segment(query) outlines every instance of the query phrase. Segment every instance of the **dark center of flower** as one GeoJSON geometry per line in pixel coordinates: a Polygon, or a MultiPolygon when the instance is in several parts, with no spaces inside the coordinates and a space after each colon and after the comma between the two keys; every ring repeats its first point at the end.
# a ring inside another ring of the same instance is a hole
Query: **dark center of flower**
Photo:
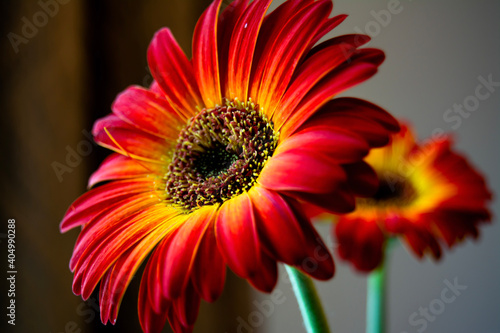
{"type": "Polygon", "coordinates": [[[215,177],[221,175],[230,168],[231,165],[238,160],[238,155],[231,151],[227,151],[225,146],[219,143],[216,143],[214,149],[209,149],[199,156],[195,162],[195,167],[204,178],[215,177]]]}
{"type": "Polygon", "coordinates": [[[390,175],[379,175],[379,186],[377,192],[371,197],[362,200],[368,205],[381,206],[391,205],[402,206],[410,204],[417,194],[413,186],[409,180],[399,175],[392,174],[390,175]]]}
{"type": "Polygon", "coordinates": [[[205,205],[220,203],[249,189],[255,182],[266,161],[271,157],[277,144],[278,134],[274,131],[272,123],[267,119],[258,106],[250,101],[244,103],[233,101],[212,109],[205,109],[189,120],[185,128],[180,132],[176,147],[166,175],[166,188],[167,198],[172,202],[188,210],[205,205]]]}

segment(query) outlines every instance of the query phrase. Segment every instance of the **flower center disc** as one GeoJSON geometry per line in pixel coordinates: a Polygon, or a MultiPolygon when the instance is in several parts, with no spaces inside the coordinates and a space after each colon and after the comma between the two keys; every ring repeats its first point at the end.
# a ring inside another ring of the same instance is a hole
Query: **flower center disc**
{"type": "Polygon", "coordinates": [[[166,175],[166,191],[168,199],[172,202],[189,210],[205,205],[220,203],[249,189],[255,182],[266,161],[272,156],[278,140],[278,134],[274,132],[273,125],[259,109],[259,106],[250,101],[243,103],[235,101],[227,102],[225,106],[203,110],[189,121],[185,128],[180,132],[176,147],[166,175]]]}
{"type": "Polygon", "coordinates": [[[372,206],[408,206],[415,198],[416,192],[412,184],[406,179],[398,175],[394,175],[383,175],[379,177],[379,186],[377,192],[371,197],[362,199],[365,204],[372,206]]]}

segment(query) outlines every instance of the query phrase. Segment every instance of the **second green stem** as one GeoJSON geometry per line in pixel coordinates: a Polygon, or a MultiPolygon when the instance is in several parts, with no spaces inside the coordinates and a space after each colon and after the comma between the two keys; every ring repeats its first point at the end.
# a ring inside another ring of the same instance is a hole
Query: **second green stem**
{"type": "Polygon", "coordinates": [[[385,333],[386,305],[385,291],[386,287],[386,260],[384,260],[377,269],[369,274],[367,284],[367,297],[366,320],[366,333],[385,333]]]}

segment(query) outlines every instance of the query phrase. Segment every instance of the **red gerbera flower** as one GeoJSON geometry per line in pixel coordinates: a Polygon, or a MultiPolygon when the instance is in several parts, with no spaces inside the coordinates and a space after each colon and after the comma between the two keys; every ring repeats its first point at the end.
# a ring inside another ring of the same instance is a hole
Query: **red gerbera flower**
{"type": "Polygon", "coordinates": [[[91,187],[100,182],[108,182],[90,190],[71,205],[61,224],[61,231],[82,225],[82,231],[76,243],[70,267],[75,273],[73,291],[86,300],[100,281],[101,320],[115,323],[120,303],[131,278],[145,258],[151,253],[143,274],[139,296],[139,318],[145,332],[160,331],[167,318],[176,332],[190,331],[196,318],[200,300],[213,301],[220,295],[224,284],[226,265],[258,289],[269,293],[277,282],[277,261],[296,266],[317,279],[329,279],[334,273],[333,261],[319,236],[303,213],[300,202],[308,202],[332,212],[347,212],[354,208],[354,196],[376,188],[376,176],[363,160],[370,148],[386,144],[390,131],[398,130],[397,122],[383,110],[370,103],[352,98],[330,99],[336,94],[371,77],[384,58],[383,52],[375,49],[356,49],[369,39],[365,36],[351,35],[334,38],[315,46],[319,39],[344,20],[345,15],[330,17],[332,1],[288,1],[266,16],[271,0],[235,1],[218,16],[221,0],[217,0],[204,12],[195,29],[193,40],[193,59],[189,61],[167,28],[156,33],[148,51],[149,65],[155,81],[150,88],[130,87],[118,96],[113,105],[112,114],[96,122],[93,133],[98,143],[117,152],[105,160],[88,182],[91,187]],[[313,271],[303,264],[319,253],[321,257],[313,271]]]}
{"type": "Polygon", "coordinates": [[[338,241],[338,253],[344,259],[351,261],[358,270],[369,271],[377,267],[383,259],[383,248],[388,238],[400,236],[419,258],[428,253],[438,260],[441,255],[441,243],[445,243],[449,248],[467,236],[478,237],[478,224],[490,220],[490,211],[485,207],[491,196],[483,178],[469,163],[466,158],[452,151],[450,137],[446,136],[435,138],[423,145],[417,144],[410,128],[403,124],[401,131],[392,137],[392,141],[388,146],[372,150],[365,160],[374,168],[380,178],[380,185],[375,195],[370,198],[361,198],[357,200],[356,210],[352,213],[340,216],[334,232],[338,241]]]}

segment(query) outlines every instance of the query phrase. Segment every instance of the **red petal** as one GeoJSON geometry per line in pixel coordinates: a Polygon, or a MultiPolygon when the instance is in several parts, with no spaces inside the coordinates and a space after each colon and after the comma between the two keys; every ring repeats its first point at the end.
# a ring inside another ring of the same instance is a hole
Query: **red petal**
{"type": "Polygon", "coordinates": [[[333,46],[333,45],[346,44],[355,48],[357,48],[365,44],[370,41],[370,37],[366,35],[356,34],[347,34],[349,35],[344,35],[329,39],[319,44],[312,48],[310,52],[308,52],[306,59],[326,48],[333,46]]]}
{"type": "MultiPolygon", "coordinates": [[[[333,100],[327,103],[308,123],[316,119],[317,118],[326,117],[326,114],[331,115],[333,117],[337,115],[340,117],[348,115],[362,119],[366,119],[381,125],[391,132],[398,132],[400,129],[398,122],[393,116],[383,109],[378,106],[367,101],[355,98],[345,97],[341,97],[333,100]]],[[[321,124],[324,119],[318,120],[317,123],[321,124]]]]}
{"type": "Polygon", "coordinates": [[[313,151],[331,159],[333,163],[339,164],[350,163],[361,160],[368,153],[369,147],[363,139],[357,135],[343,130],[337,130],[333,131],[328,128],[324,129],[306,128],[289,137],[279,144],[274,153],[277,155],[283,152],[292,151],[301,152],[313,151]]]}
{"type": "Polygon", "coordinates": [[[378,177],[374,170],[372,169],[370,165],[363,161],[362,161],[347,165],[344,165],[348,180],[348,185],[350,189],[356,196],[360,196],[369,197],[375,194],[378,188],[379,184],[378,177]]]}
{"type": "Polygon", "coordinates": [[[202,298],[208,302],[213,302],[219,297],[223,290],[225,280],[226,270],[225,262],[217,246],[215,232],[215,228],[210,226],[206,231],[199,245],[192,271],[192,282],[198,293],[202,298]]]}
{"type": "Polygon", "coordinates": [[[275,259],[290,265],[299,264],[304,257],[305,248],[309,239],[306,238],[303,229],[303,225],[310,227],[305,221],[298,221],[285,199],[275,192],[267,190],[260,186],[254,186],[249,190],[249,195],[252,202],[256,218],[258,231],[263,245],[270,255],[275,259]]]}
{"type": "Polygon", "coordinates": [[[481,223],[488,221],[491,217],[489,212],[485,207],[484,209],[473,212],[469,212],[457,210],[446,210],[440,209],[424,217],[427,220],[431,220],[438,229],[440,234],[448,246],[450,247],[463,240],[465,237],[470,236],[473,238],[477,238],[479,234],[478,227],[481,223]]]}
{"type": "Polygon", "coordinates": [[[199,246],[205,232],[212,224],[217,206],[205,206],[189,214],[187,218],[182,223],[173,237],[166,254],[163,275],[163,293],[166,298],[170,299],[174,299],[179,297],[183,294],[189,280],[191,272],[199,246]]]}
{"type": "Polygon", "coordinates": [[[332,131],[342,131],[354,134],[360,137],[372,147],[379,147],[388,143],[391,134],[399,130],[398,122],[389,114],[384,110],[377,106],[366,101],[353,98],[338,98],[328,102],[300,127],[300,129],[323,129],[327,128],[332,131]]]}
{"type": "Polygon", "coordinates": [[[101,322],[106,325],[109,320],[109,311],[103,307],[103,293],[106,288],[109,288],[110,280],[112,273],[113,269],[111,268],[106,271],[106,272],[102,278],[100,285],[99,293],[100,313],[101,322]]]}
{"type": "Polygon", "coordinates": [[[187,327],[182,324],[179,318],[179,317],[174,309],[174,307],[170,307],[167,314],[168,316],[169,323],[171,327],[173,332],[178,333],[191,333],[193,330],[193,326],[187,326],[187,327]]]}
{"type": "Polygon", "coordinates": [[[91,187],[100,182],[111,180],[117,180],[140,177],[141,176],[145,176],[150,173],[158,174],[160,169],[158,164],[149,163],[145,161],[139,161],[120,154],[114,153],[109,156],[104,160],[96,171],[89,177],[88,187],[91,187]]]}
{"type": "Polygon", "coordinates": [[[141,87],[134,86],[128,88],[123,92],[117,96],[112,106],[113,112],[120,118],[147,133],[172,141],[174,144],[177,139],[179,132],[183,125],[183,115],[177,114],[168,102],[157,94],[141,87]]]}
{"type": "Polygon", "coordinates": [[[226,97],[228,96],[227,89],[228,72],[229,54],[229,49],[232,38],[232,34],[235,26],[238,20],[243,13],[248,4],[248,0],[235,0],[226,7],[219,16],[217,31],[218,36],[218,51],[221,91],[224,92],[226,97]]]}
{"type": "Polygon", "coordinates": [[[370,63],[377,66],[381,65],[381,63],[385,60],[385,56],[384,52],[378,49],[370,48],[364,48],[356,51],[356,53],[352,56],[351,61],[354,62],[361,62],[370,63]]]}
{"type": "Polygon", "coordinates": [[[184,327],[191,327],[195,322],[198,314],[200,303],[200,296],[196,292],[193,286],[189,284],[186,289],[183,293],[182,296],[173,301],[173,307],[177,316],[177,318],[184,327]]]}
{"type": "Polygon", "coordinates": [[[385,238],[383,233],[375,221],[367,221],[360,219],[348,219],[340,218],[335,229],[335,233],[338,243],[338,252],[340,257],[353,263],[358,270],[363,271],[370,271],[379,266],[383,259],[383,253],[385,238]]]}
{"type": "Polygon", "coordinates": [[[256,97],[260,84],[262,75],[267,65],[268,56],[270,53],[273,46],[286,23],[297,13],[314,2],[314,0],[305,0],[301,1],[287,1],[283,3],[265,17],[261,27],[254,53],[254,58],[252,67],[251,92],[251,96],[256,97]]]}
{"type": "Polygon", "coordinates": [[[242,101],[246,101],[248,97],[248,92],[250,81],[250,77],[254,52],[260,28],[265,14],[272,0],[266,0],[262,1],[254,1],[248,6],[235,25],[231,39],[228,56],[228,78],[226,96],[230,100],[236,98],[242,101]]]}
{"type": "Polygon", "coordinates": [[[290,199],[287,199],[276,193],[259,186],[255,186],[249,190],[249,195],[253,204],[259,236],[263,246],[273,259],[292,265],[300,267],[310,275],[322,279],[327,279],[333,276],[334,270],[333,261],[330,254],[324,245],[319,235],[306,217],[300,213],[289,203],[290,199]]]}
{"type": "Polygon", "coordinates": [[[96,142],[105,147],[124,155],[130,156],[136,158],[158,163],[158,161],[165,157],[168,150],[169,145],[166,140],[154,135],[149,134],[125,122],[113,114],[96,121],[92,131],[96,142]]]}
{"type": "Polygon", "coordinates": [[[255,94],[260,84],[260,78],[267,62],[267,56],[286,23],[292,16],[311,4],[315,0],[303,0],[301,1],[285,1],[277,8],[271,12],[264,18],[255,49],[254,61],[252,73],[253,77],[256,72],[259,80],[252,78],[252,90],[255,94]]]}
{"type": "MultiPolygon", "coordinates": [[[[140,211],[145,210],[161,201],[157,198],[151,197],[148,192],[144,194],[134,195],[121,202],[116,203],[110,206],[97,215],[93,217],[80,233],[76,242],[72,257],[70,261],[70,269],[74,270],[85,252],[89,253],[91,250],[89,245],[95,238],[100,237],[121,227],[129,221],[128,218],[140,211]]],[[[100,244],[92,243],[95,247],[100,244]]]]}
{"type": "Polygon", "coordinates": [[[362,62],[355,62],[353,61],[349,64],[341,67],[331,72],[324,78],[307,94],[282,127],[281,132],[281,138],[286,138],[323,105],[336,94],[369,78],[375,74],[378,67],[370,63],[362,62]]]}
{"type": "Polygon", "coordinates": [[[260,184],[269,189],[277,191],[295,191],[317,193],[328,193],[342,182],[346,182],[346,176],[344,170],[338,165],[318,154],[313,150],[290,150],[273,156],[265,165],[257,181],[260,184]]]}
{"type": "Polygon", "coordinates": [[[249,280],[257,289],[266,292],[270,292],[274,287],[277,281],[277,267],[276,262],[268,257],[262,250],[258,237],[252,205],[247,192],[224,202],[219,211],[216,223],[216,233],[218,246],[225,260],[230,268],[238,275],[249,280]]]}
{"type": "Polygon", "coordinates": [[[335,187],[331,188],[328,193],[311,193],[296,191],[288,191],[285,193],[300,201],[304,201],[317,207],[324,211],[337,214],[342,213],[347,213],[353,211],[355,207],[355,199],[353,194],[347,184],[342,182],[335,187]]]}
{"type": "Polygon", "coordinates": [[[147,296],[150,303],[155,312],[159,313],[163,311],[166,305],[164,304],[171,304],[171,301],[164,297],[162,290],[163,290],[163,276],[166,252],[177,230],[174,230],[163,239],[159,243],[155,249],[149,260],[154,269],[151,269],[149,276],[149,285],[147,289],[148,294],[147,296]]]}
{"type": "Polygon", "coordinates": [[[138,214],[125,219],[121,223],[119,227],[110,228],[100,233],[94,238],[90,242],[86,242],[87,247],[75,267],[74,290],[75,294],[81,293],[84,299],[88,298],[95,286],[106,270],[126,251],[137,246],[141,239],[150,237],[155,234],[165,234],[172,229],[172,224],[171,219],[178,213],[171,209],[164,207],[152,207],[142,211],[138,214]]]}
{"type": "Polygon", "coordinates": [[[193,38],[193,57],[192,61],[195,75],[199,84],[200,92],[206,107],[213,107],[222,104],[219,75],[217,47],[217,16],[222,0],[216,0],[207,8],[200,18],[195,28],[193,38]]]}
{"type": "Polygon", "coordinates": [[[164,28],[157,32],[153,38],[148,50],[148,61],[151,72],[154,78],[163,91],[167,99],[174,108],[188,119],[194,115],[197,111],[196,107],[202,107],[204,104],[200,94],[191,64],[179,46],[169,29],[164,28]]]}
{"type": "Polygon", "coordinates": [[[151,257],[146,266],[142,277],[138,299],[138,308],[139,320],[142,328],[145,333],[160,333],[165,325],[167,318],[167,312],[171,302],[164,302],[161,308],[157,311],[155,311],[149,299],[149,294],[153,291],[155,293],[161,294],[161,290],[155,290],[159,287],[153,277],[155,274],[156,268],[154,262],[151,257]]]}
{"type": "Polygon", "coordinates": [[[157,228],[146,236],[135,246],[120,255],[118,259],[112,268],[111,275],[108,283],[102,291],[101,296],[101,316],[108,317],[113,324],[116,320],[120,304],[126,289],[135,273],[142,262],[160,240],[164,238],[170,231],[168,226],[164,225],[157,228]]]}
{"type": "Polygon", "coordinates": [[[354,98],[337,98],[326,103],[308,120],[298,129],[315,128],[319,128],[323,129],[327,127],[334,131],[348,131],[361,137],[373,147],[378,147],[384,145],[389,141],[390,135],[400,130],[397,120],[387,112],[381,108],[369,102],[354,98]]]}
{"type": "Polygon", "coordinates": [[[139,308],[143,300],[145,306],[146,305],[151,308],[153,312],[160,314],[165,313],[167,308],[171,306],[171,301],[170,301],[163,297],[162,290],[162,284],[159,272],[159,269],[162,259],[159,254],[162,247],[169,243],[172,234],[170,234],[159,242],[157,246],[148,260],[141,283],[141,288],[139,292],[139,308]],[[140,298],[144,296],[144,300],[140,298]],[[141,294],[142,291],[144,295],[141,294]]]}
{"type": "Polygon", "coordinates": [[[347,15],[343,14],[328,19],[324,21],[321,27],[317,32],[314,37],[310,42],[309,44],[309,48],[312,48],[319,40],[336,27],[344,21],[347,17],[347,15]]]}
{"type": "Polygon", "coordinates": [[[387,131],[387,129],[381,125],[373,122],[368,119],[360,119],[355,116],[351,115],[341,116],[337,115],[333,117],[331,117],[333,122],[337,124],[331,127],[348,129],[354,133],[357,133],[365,139],[369,143],[370,147],[381,147],[385,145],[389,142],[390,137],[389,136],[391,133],[387,131]]]}
{"type": "Polygon", "coordinates": [[[135,194],[155,191],[154,183],[146,179],[133,179],[135,180],[117,181],[97,187],[85,193],[72,203],[66,212],[61,223],[60,228],[61,232],[65,232],[72,228],[86,223],[99,214],[108,208],[113,204],[135,194]]]}
{"type": "Polygon", "coordinates": [[[424,227],[418,227],[414,226],[413,228],[408,228],[404,234],[405,239],[406,241],[413,251],[418,257],[422,257],[427,252],[434,256],[435,259],[439,259],[441,256],[441,248],[435,236],[429,231],[424,227]]]}
{"type": "MultiPolygon", "coordinates": [[[[455,187],[455,195],[442,202],[440,206],[449,209],[453,209],[469,211],[483,211],[487,201],[491,200],[492,195],[483,176],[477,172],[464,156],[450,150],[451,141],[447,139],[440,142],[434,142],[429,145],[421,147],[419,150],[424,150],[429,151],[429,158],[434,158],[432,165],[435,169],[455,187]],[[432,154],[432,150],[436,151],[435,155],[432,154]]],[[[416,150],[413,155],[419,154],[416,150]]]]}
{"type": "Polygon", "coordinates": [[[279,129],[304,97],[316,83],[351,56],[355,49],[354,47],[348,44],[333,45],[318,52],[309,58],[299,67],[293,80],[276,109],[273,119],[275,126],[279,129]]]}
{"type": "Polygon", "coordinates": [[[332,7],[331,1],[319,1],[314,3],[292,16],[282,29],[269,53],[267,55],[266,64],[261,76],[256,76],[255,79],[260,80],[260,86],[256,92],[252,91],[251,97],[255,96],[256,101],[265,111],[269,115],[274,113],[274,110],[277,106],[277,101],[280,100],[288,85],[295,69],[303,55],[307,50],[310,41],[321,26],[317,22],[321,22],[328,17],[332,7]]]}
{"type": "Polygon", "coordinates": [[[164,93],[160,86],[158,84],[154,79],[149,88],[150,90],[151,91],[156,94],[162,96],[164,95],[164,93]]]}

